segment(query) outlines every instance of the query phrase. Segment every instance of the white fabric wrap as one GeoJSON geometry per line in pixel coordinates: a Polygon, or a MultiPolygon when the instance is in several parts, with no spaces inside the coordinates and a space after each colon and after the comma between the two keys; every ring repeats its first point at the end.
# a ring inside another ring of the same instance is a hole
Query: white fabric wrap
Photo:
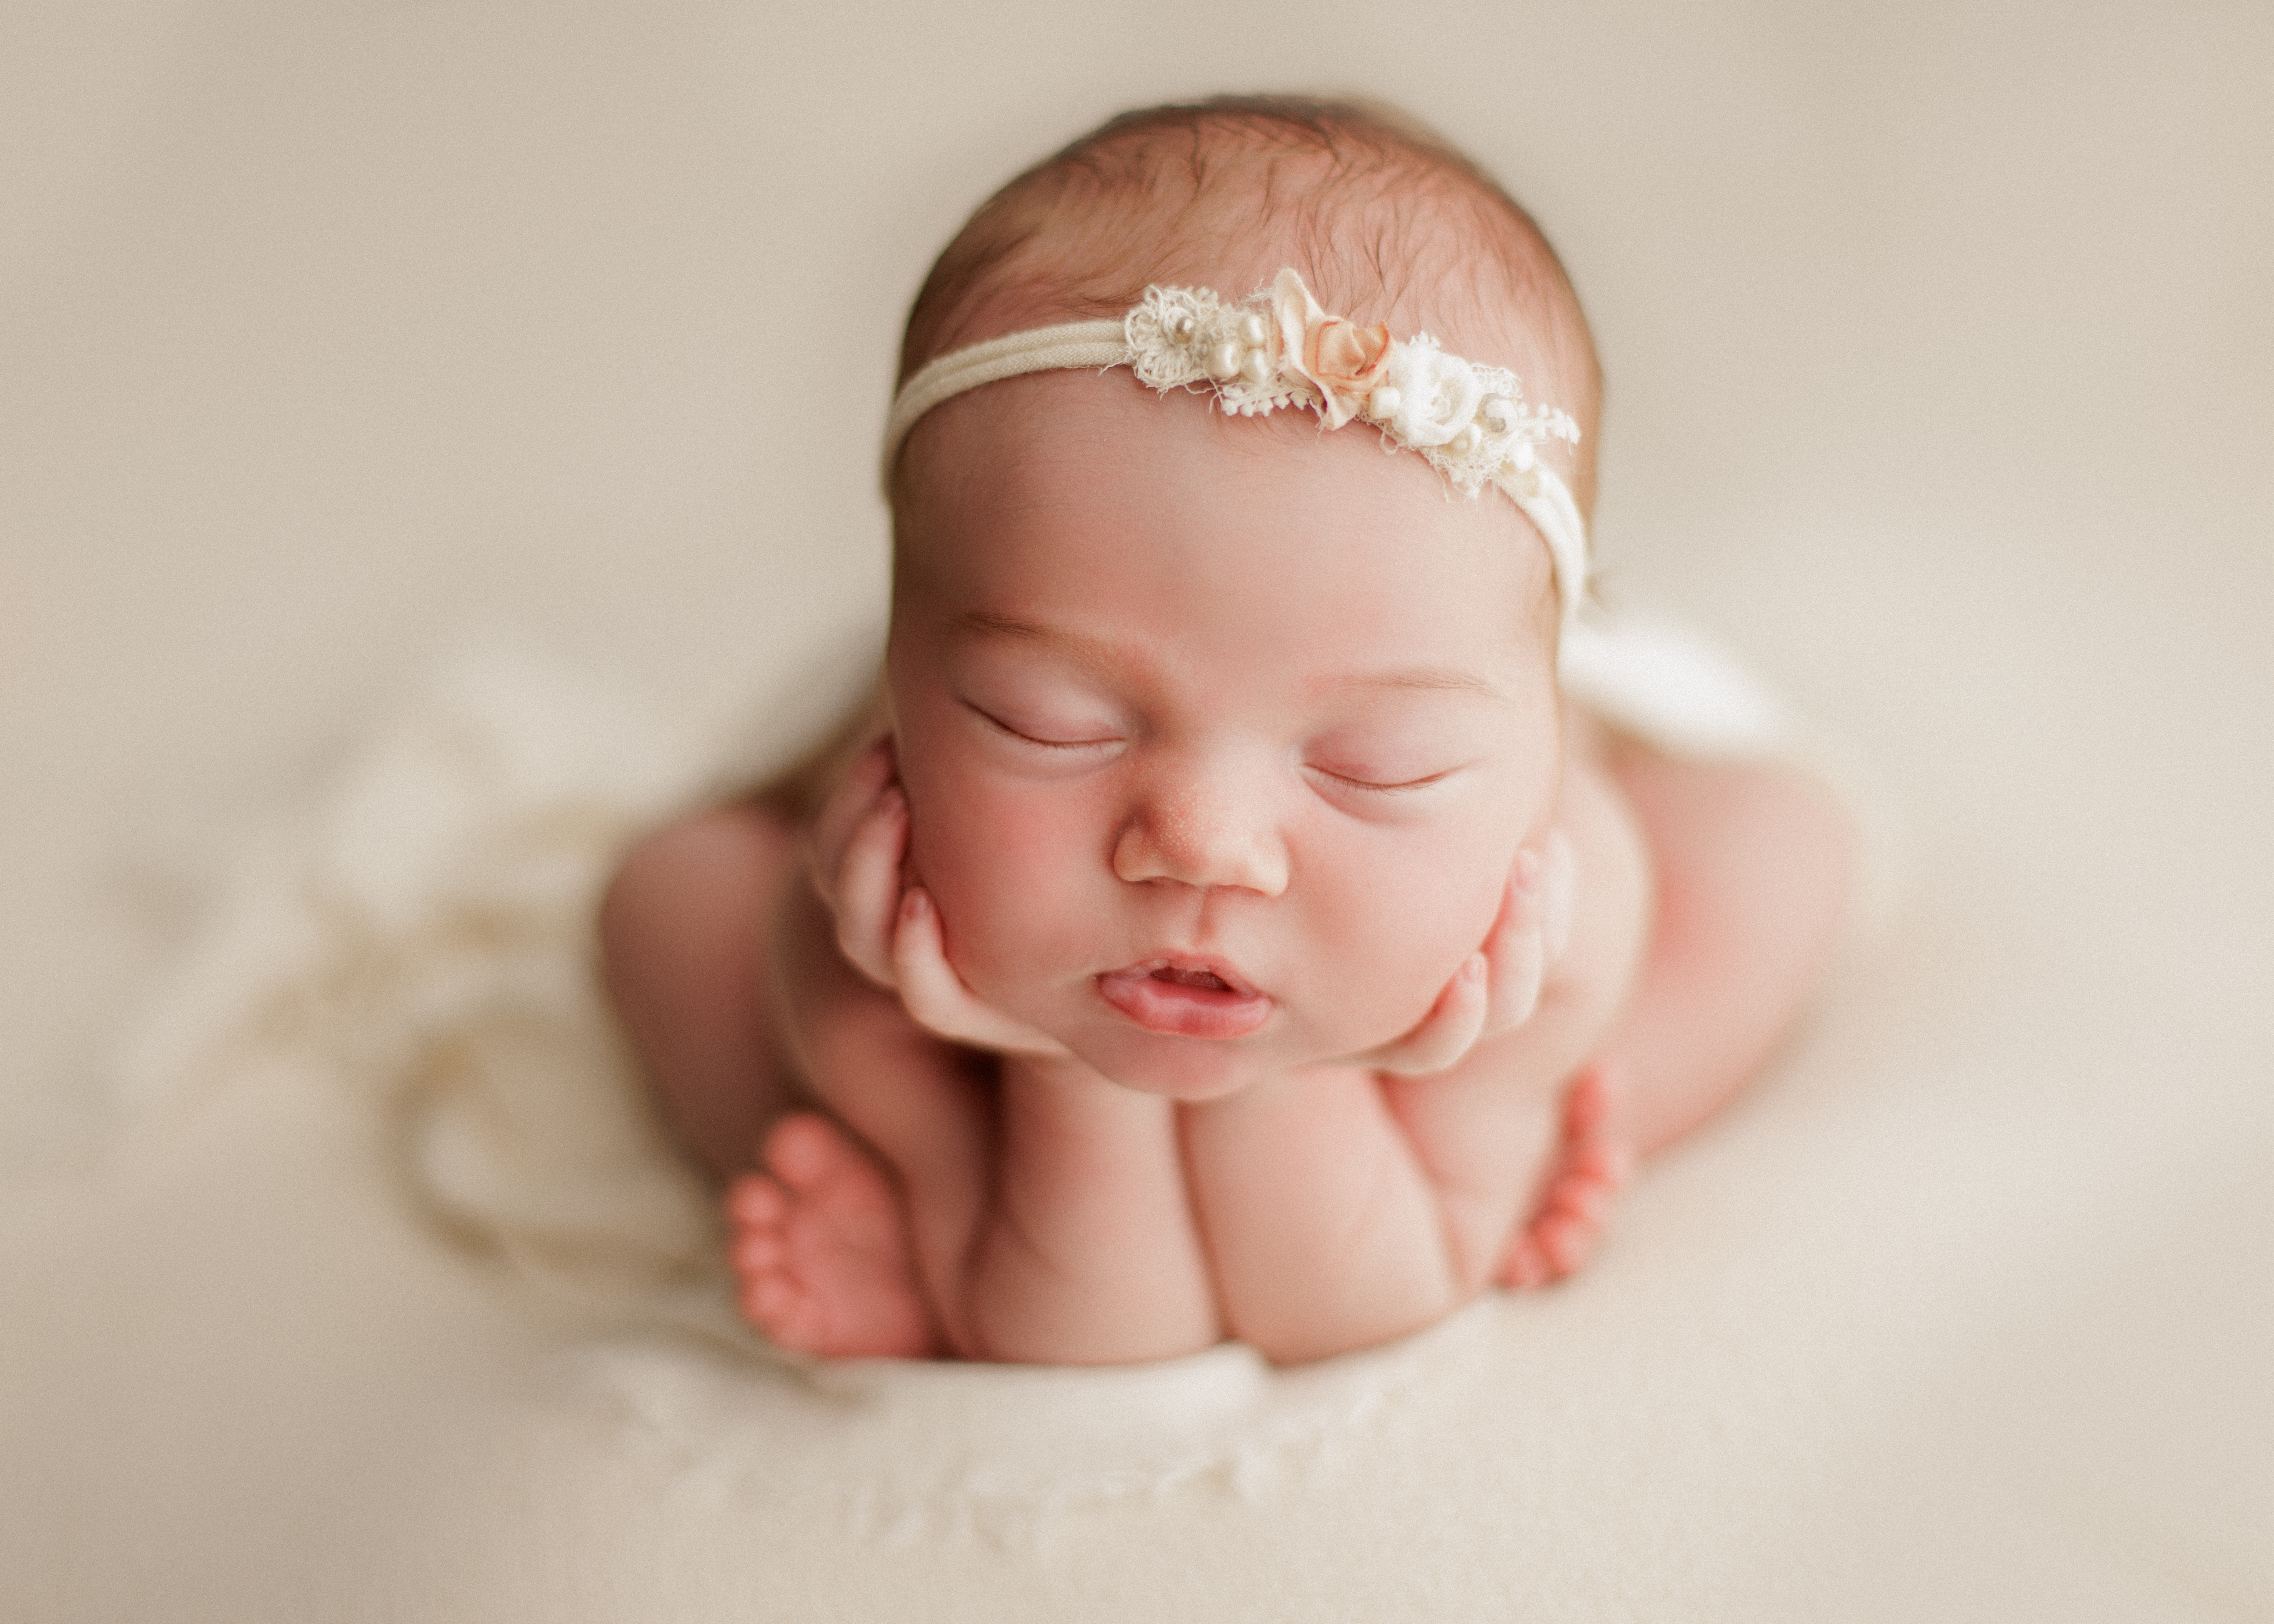
{"type": "MultiPolygon", "coordinates": [[[[1319,392],[1282,364],[1282,337],[1261,300],[1230,305],[1209,289],[1153,289],[1125,319],[1067,324],[1007,335],[940,357],[922,368],[897,395],[888,417],[880,470],[887,491],[899,449],[916,421],[938,404],[984,384],[1036,372],[1130,367],[1148,387],[1211,389],[1227,414],[1253,415],[1303,405],[1327,413],[1319,392]],[[1253,372],[1224,375],[1207,365],[1217,353],[1246,359],[1253,372]]],[[[1387,380],[1403,397],[1399,409],[1368,420],[1389,444],[1416,451],[1469,495],[1488,484],[1505,493],[1534,525],[1551,553],[1567,646],[1587,595],[1589,550],[1585,522],[1566,484],[1534,455],[1534,446],[1546,438],[1577,439],[1577,429],[1561,410],[1523,408],[1514,375],[1448,355],[1427,334],[1391,345],[1387,380]],[[1504,402],[1508,426],[1488,433],[1475,415],[1482,401],[1504,402]],[[1459,427],[1479,423],[1466,447],[1453,439],[1459,427]]],[[[1291,270],[1282,270],[1279,277],[1314,303],[1291,270]]]]}

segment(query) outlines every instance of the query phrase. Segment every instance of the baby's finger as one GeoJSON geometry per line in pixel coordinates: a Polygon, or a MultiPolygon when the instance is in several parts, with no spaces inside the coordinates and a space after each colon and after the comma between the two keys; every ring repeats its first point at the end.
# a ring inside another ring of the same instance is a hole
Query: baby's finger
{"type": "Polygon", "coordinates": [[[1490,968],[1486,1031],[1496,1034],[1518,1027],[1534,1013],[1544,981],[1549,955],[1541,922],[1542,858],[1528,848],[1519,853],[1510,879],[1500,914],[1483,949],[1490,968]]]}
{"type": "Polygon", "coordinates": [[[907,846],[907,817],[905,796],[896,786],[886,789],[853,833],[837,870],[834,886],[823,893],[834,915],[838,944],[847,959],[870,978],[885,986],[894,986],[893,941],[901,900],[901,866],[907,846]]]}
{"type": "Polygon", "coordinates": [[[1466,959],[1424,1020],[1404,1037],[1376,1054],[1371,1064],[1378,1069],[1404,1074],[1424,1074],[1447,1069],[1465,1055],[1482,1033],[1488,1006],[1487,962],[1482,952],[1466,959]]]}
{"type": "Polygon", "coordinates": [[[855,760],[843,779],[825,801],[816,817],[809,839],[809,856],[817,886],[825,896],[833,893],[840,868],[857,831],[897,776],[888,736],[881,739],[855,760]]]}
{"type": "Polygon", "coordinates": [[[1543,842],[1539,888],[1539,908],[1540,929],[1545,943],[1547,962],[1551,965],[1562,956],[1569,944],[1576,914],[1577,883],[1577,865],[1573,844],[1561,829],[1552,830],[1543,842]]]}
{"type": "Polygon", "coordinates": [[[915,886],[902,898],[892,945],[892,967],[906,1008],[919,1025],[952,1041],[995,1051],[1054,1058],[1069,1058],[1069,1051],[1046,1034],[1000,1013],[972,993],[946,959],[938,914],[926,891],[915,886]]]}

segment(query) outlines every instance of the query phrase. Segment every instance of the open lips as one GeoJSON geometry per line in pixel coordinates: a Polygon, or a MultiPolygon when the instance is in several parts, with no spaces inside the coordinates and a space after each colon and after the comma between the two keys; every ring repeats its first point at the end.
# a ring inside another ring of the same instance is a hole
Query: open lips
{"type": "Polygon", "coordinates": [[[1216,960],[1157,957],[1096,977],[1101,996],[1121,1014],[1143,1029],[1161,1034],[1207,1039],[1228,1039],[1246,1036],[1260,1028],[1273,1012],[1274,1002],[1245,981],[1228,966],[1216,960]]]}

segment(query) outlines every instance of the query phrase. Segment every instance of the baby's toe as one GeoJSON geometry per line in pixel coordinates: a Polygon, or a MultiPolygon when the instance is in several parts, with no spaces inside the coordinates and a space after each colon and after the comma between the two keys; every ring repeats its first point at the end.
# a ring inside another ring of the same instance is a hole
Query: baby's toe
{"type": "Polygon", "coordinates": [[[777,1181],[765,1175],[753,1173],[737,1179],[727,1192],[726,1206],[729,1216],[741,1227],[777,1228],[786,1221],[791,1206],[790,1198],[777,1181]]]}
{"type": "Polygon", "coordinates": [[[736,1269],[745,1274],[779,1274],[787,1265],[788,1249],[786,1240],[777,1229],[758,1229],[747,1231],[734,1237],[729,1247],[730,1259],[736,1269]]]}
{"type": "Polygon", "coordinates": [[[1551,1219],[1559,1222],[1599,1228],[1606,1222],[1616,1192],[1589,1182],[1574,1180],[1563,1184],[1551,1195],[1542,1222],[1551,1219]]]}
{"type": "Polygon", "coordinates": [[[784,1117],[769,1134],[764,1147],[764,1160],[770,1170],[794,1187],[804,1187],[826,1177],[840,1162],[840,1142],[834,1128],[816,1114],[801,1112],[784,1117]]]}
{"type": "Polygon", "coordinates": [[[745,1277],[738,1297],[746,1317],[760,1328],[772,1335],[779,1332],[795,1307],[798,1295],[793,1287],[779,1274],[765,1271],[745,1277]]]}
{"type": "Polygon", "coordinates": [[[1551,1279],[1561,1279],[1576,1272],[1585,1262],[1592,1251],[1596,1232],[1593,1223],[1559,1213],[1546,1216],[1534,1226],[1533,1237],[1551,1279]]]}
{"type": "Polygon", "coordinates": [[[1497,1275],[1497,1284],[1508,1289],[1529,1289],[1547,1284],[1550,1277],[1545,1259],[1528,1235],[1518,1238],[1512,1245],[1497,1275]]]}

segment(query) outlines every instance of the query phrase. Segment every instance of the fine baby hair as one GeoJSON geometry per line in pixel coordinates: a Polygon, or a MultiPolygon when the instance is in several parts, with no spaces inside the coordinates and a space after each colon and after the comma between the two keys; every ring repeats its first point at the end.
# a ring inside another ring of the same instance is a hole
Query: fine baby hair
{"type": "MultiPolygon", "coordinates": [[[[981,207],[936,259],[907,320],[886,463],[924,406],[913,399],[917,373],[953,352],[1033,328],[1130,318],[1152,287],[1211,289],[1233,300],[1272,285],[1281,267],[1297,267],[1320,304],[1404,338],[1431,333],[1445,350],[1514,373],[1529,397],[1564,414],[1566,445],[1590,447],[1600,402],[1600,372],[1585,320],[1561,263],[1532,217],[1469,159],[1406,113],[1375,102],[1239,94],[1123,113],[1013,179],[981,207]]],[[[1583,516],[1593,504],[1593,450],[1581,449],[1560,470],[1583,516]]]]}

